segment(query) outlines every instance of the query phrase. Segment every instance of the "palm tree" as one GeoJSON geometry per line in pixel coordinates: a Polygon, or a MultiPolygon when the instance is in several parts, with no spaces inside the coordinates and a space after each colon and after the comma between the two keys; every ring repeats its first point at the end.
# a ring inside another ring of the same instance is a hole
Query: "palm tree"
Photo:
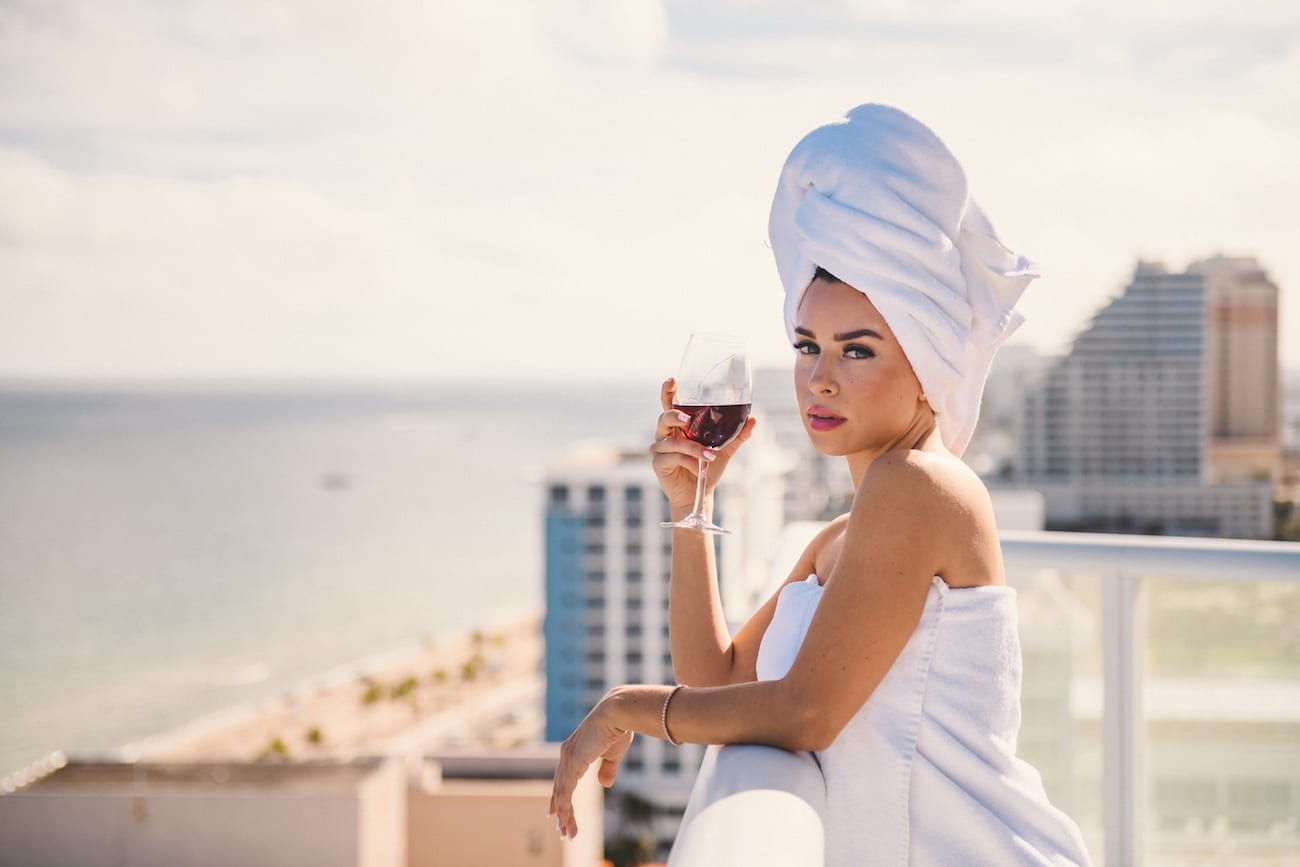
{"type": "Polygon", "coordinates": [[[623,836],[612,838],[606,842],[604,856],[616,867],[636,867],[649,861],[653,853],[653,843],[647,835],[642,835],[637,837],[623,836]]]}

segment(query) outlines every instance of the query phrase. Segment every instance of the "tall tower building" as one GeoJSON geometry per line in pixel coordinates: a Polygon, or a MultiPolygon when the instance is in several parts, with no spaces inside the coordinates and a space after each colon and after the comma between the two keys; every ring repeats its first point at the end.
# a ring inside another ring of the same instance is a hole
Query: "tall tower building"
{"type": "Polygon", "coordinates": [[[1278,482],[1281,465],[1281,388],[1279,364],[1278,288],[1253,258],[1232,258],[1220,256],[1194,263],[1188,269],[1202,276],[1207,286],[1208,326],[1207,364],[1209,377],[1208,438],[1208,475],[1214,482],[1266,478],[1278,482]]]}
{"type": "MultiPolygon", "coordinates": [[[[574,454],[567,463],[549,471],[546,481],[546,612],[543,629],[546,647],[546,740],[563,741],[610,687],[630,683],[673,683],[667,615],[672,535],[658,525],[667,518],[667,505],[644,452],[622,454],[614,449],[596,447],[574,454]]],[[[693,745],[674,747],[659,739],[636,737],[620,771],[620,786],[652,801],[684,804],[703,750],[693,745]]]]}
{"type": "Polygon", "coordinates": [[[1276,339],[1262,348],[1251,340],[1276,327],[1276,290],[1251,259],[1210,259],[1177,274],[1154,262],[1140,262],[1126,291],[1103,308],[1025,400],[1018,471],[1023,480],[1044,493],[1048,528],[1266,538],[1272,530],[1272,475],[1261,470],[1272,454],[1276,466],[1278,393],[1276,339]],[[1271,423],[1273,439],[1255,437],[1271,423]]]}
{"type": "MultiPolygon", "coordinates": [[[[668,511],[645,455],[597,449],[574,455],[570,462],[549,472],[546,482],[546,612],[543,625],[546,665],[546,740],[562,742],[611,687],[629,683],[673,683],[667,613],[672,535],[658,526],[668,511]]],[[[652,805],[658,816],[651,833],[659,840],[672,840],[703,756],[703,748],[696,745],[673,746],[659,739],[636,736],[621,766],[613,797],[607,798],[606,830],[618,835],[620,803],[630,795],[652,805]]]]}
{"type": "Polygon", "coordinates": [[[1074,344],[1070,353],[1051,369],[1041,387],[1026,398],[1026,424],[1022,438],[1023,471],[1028,478],[1060,481],[1116,477],[1170,477],[1200,480],[1204,453],[1203,423],[1206,296],[1203,278],[1196,274],[1171,274],[1159,263],[1141,262],[1126,292],[1100,311],[1074,344]]]}
{"type": "MultiPolygon", "coordinates": [[[[546,650],[546,740],[563,741],[611,687],[631,683],[674,684],[668,613],[672,536],[659,523],[668,519],[668,507],[644,450],[622,451],[611,446],[589,445],[546,473],[545,617],[543,627],[546,650]]],[[[768,582],[772,541],[779,536],[781,489],[770,450],[751,441],[732,463],[716,493],[715,520],[734,532],[719,538],[718,562],[724,611],[733,627],[753,613],[756,592],[768,582]]],[[[687,744],[676,748],[661,739],[636,736],[621,768],[605,826],[617,829],[619,794],[630,793],[654,806],[653,834],[659,841],[672,840],[703,757],[703,746],[687,744]]]]}

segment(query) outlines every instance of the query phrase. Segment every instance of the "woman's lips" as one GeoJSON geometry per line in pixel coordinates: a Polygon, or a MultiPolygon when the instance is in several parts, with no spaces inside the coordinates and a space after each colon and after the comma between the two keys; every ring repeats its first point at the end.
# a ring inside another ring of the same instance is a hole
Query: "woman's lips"
{"type": "Polygon", "coordinates": [[[821,407],[814,406],[808,409],[807,414],[810,428],[816,431],[826,431],[834,429],[845,422],[845,418],[821,407]]]}

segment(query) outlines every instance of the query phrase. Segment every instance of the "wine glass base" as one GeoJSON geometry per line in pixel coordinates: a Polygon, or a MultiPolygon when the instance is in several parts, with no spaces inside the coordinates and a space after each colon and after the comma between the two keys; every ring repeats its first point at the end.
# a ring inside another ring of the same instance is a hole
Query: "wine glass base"
{"type": "Polygon", "coordinates": [[[691,530],[708,534],[731,534],[732,531],[714,524],[702,516],[689,515],[678,522],[663,522],[659,525],[664,528],[673,528],[691,530]]]}

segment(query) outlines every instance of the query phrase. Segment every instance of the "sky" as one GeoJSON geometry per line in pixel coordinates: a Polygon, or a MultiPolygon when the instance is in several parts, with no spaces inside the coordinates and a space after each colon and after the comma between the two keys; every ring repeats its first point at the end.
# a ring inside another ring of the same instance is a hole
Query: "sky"
{"type": "Polygon", "coordinates": [[[743,335],[757,366],[788,363],[779,284],[765,237],[768,206],[783,159],[801,135],[863,101],[896,104],[934,128],[957,156],[1004,241],[1040,262],[1042,274],[1020,302],[1027,321],[1011,341],[1057,354],[1128,281],[1139,258],[1163,260],[1173,270],[1214,254],[1256,256],[1282,290],[1282,356],[1289,368],[1300,360],[1300,4],[1257,0],[1097,0],[1044,4],[1027,0],[620,0],[388,0],[379,4],[333,0],[0,0],[0,377],[128,379],[653,379],[671,374],[693,329],[743,335]]]}

